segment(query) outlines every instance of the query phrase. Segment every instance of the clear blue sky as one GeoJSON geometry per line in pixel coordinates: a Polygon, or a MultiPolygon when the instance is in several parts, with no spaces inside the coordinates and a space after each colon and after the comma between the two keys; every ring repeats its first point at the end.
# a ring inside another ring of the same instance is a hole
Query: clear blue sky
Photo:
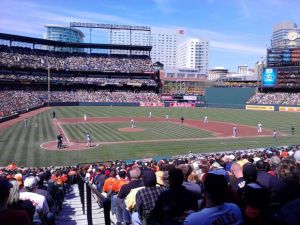
{"type": "MultiPolygon", "coordinates": [[[[210,41],[210,48],[209,67],[222,66],[236,72],[238,65],[247,65],[251,67],[265,54],[266,47],[270,45],[273,24],[284,21],[292,21],[300,25],[300,0],[93,0],[0,0],[0,32],[10,33],[36,37],[41,37],[46,30],[43,25],[48,24],[69,25],[70,21],[105,23],[132,25],[147,25],[155,28],[172,29],[185,28],[188,37],[202,38],[210,41]]],[[[97,33],[93,38],[92,42],[104,42],[105,34],[97,33]]]]}

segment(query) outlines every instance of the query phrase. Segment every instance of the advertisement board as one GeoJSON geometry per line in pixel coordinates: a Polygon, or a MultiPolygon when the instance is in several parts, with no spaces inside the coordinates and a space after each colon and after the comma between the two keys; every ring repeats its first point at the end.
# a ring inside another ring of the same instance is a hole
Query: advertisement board
{"type": "Polygon", "coordinates": [[[273,68],[266,68],[263,70],[262,81],[262,86],[265,87],[275,87],[277,83],[277,78],[278,72],[277,74],[277,69],[273,68]]]}
{"type": "Polygon", "coordinates": [[[256,105],[246,105],[246,109],[249,110],[257,110],[270,111],[274,111],[274,106],[270,106],[256,105]]]}
{"type": "Polygon", "coordinates": [[[195,103],[187,103],[179,102],[181,103],[177,102],[171,102],[170,105],[170,107],[175,107],[190,108],[195,108],[195,103]]]}
{"type": "Polygon", "coordinates": [[[140,107],[164,107],[165,105],[165,103],[161,102],[140,102],[140,107]]]}
{"type": "Polygon", "coordinates": [[[196,101],[197,100],[197,96],[183,96],[184,101],[185,100],[192,101],[196,101]]]}
{"type": "Polygon", "coordinates": [[[162,95],[161,98],[162,100],[167,101],[173,100],[173,96],[171,95],[162,95]]]}
{"type": "Polygon", "coordinates": [[[300,112],[300,107],[290,107],[280,106],[279,109],[279,111],[292,112],[300,112]]]}

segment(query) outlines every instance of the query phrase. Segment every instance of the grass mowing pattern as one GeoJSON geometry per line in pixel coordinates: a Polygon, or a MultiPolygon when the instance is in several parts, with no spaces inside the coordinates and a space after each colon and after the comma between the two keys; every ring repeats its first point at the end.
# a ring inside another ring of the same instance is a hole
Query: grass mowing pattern
{"type": "Polygon", "coordinates": [[[122,132],[117,130],[120,128],[128,128],[130,123],[87,123],[73,124],[63,125],[63,128],[66,132],[69,138],[75,140],[85,140],[84,132],[88,132],[91,134],[93,141],[102,142],[128,141],[131,140],[150,140],[165,139],[188,138],[210,137],[214,136],[211,133],[194,128],[186,126],[167,122],[163,123],[153,122],[152,123],[146,122],[138,122],[136,127],[145,129],[144,131],[138,132],[122,132]]]}
{"type": "MultiPolygon", "coordinates": [[[[88,117],[108,117],[119,116],[131,118],[132,117],[147,117],[151,111],[153,117],[164,117],[168,114],[170,118],[179,118],[183,116],[186,118],[203,119],[206,114],[209,120],[213,120],[244,124],[256,126],[258,122],[262,122],[263,128],[275,129],[280,132],[286,133],[289,136],[279,137],[277,143],[270,138],[252,138],[216,140],[187,141],[175,142],[135,143],[108,145],[103,145],[91,150],[70,152],[57,151],[53,152],[40,149],[40,144],[51,140],[55,140],[56,134],[52,126],[51,111],[45,112],[29,119],[29,127],[25,128],[21,122],[0,133],[0,166],[5,166],[13,161],[19,165],[28,166],[69,165],[79,162],[87,162],[120,159],[126,159],[143,158],[157,156],[167,156],[185,153],[189,151],[198,152],[204,152],[230,150],[293,144],[299,144],[300,132],[300,113],[278,112],[252,111],[228,109],[202,108],[191,109],[187,108],[153,108],[131,107],[58,107],[53,108],[59,118],[70,117],[74,118],[79,117],[83,118],[84,113],[87,113],[88,117]],[[292,124],[295,128],[295,136],[290,135],[290,130],[292,124]]],[[[91,133],[94,134],[98,132],[98,124],[90,124],[91,133]]],[[[98,134],[107,138],[113,134],[104,129],[103,133],[98,134]]],[[[78,134],[74,133],[77,128],[68,131],[70,136],[78,134]]],[[[117,138],[123,138],[124,133],[114,136],[117,138]]],[[[79,131],[87,131],[82,128],[78,127],[79,131]]],[[[170,130],[164,135],[170,135],[170,130]]],[[[125,127],[129,126],[127,123],[125,127]]]]}

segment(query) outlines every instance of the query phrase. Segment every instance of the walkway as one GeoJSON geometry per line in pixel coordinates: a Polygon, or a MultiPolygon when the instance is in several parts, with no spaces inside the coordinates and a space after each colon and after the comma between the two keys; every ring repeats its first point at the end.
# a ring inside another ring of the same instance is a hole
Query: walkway
{"type": "MultiPolygon", "coordinates": [[[[82,210],[82,206],[80,200],[79,192],[77,183],[76,184],[72,186],[72,191],[66,194],[64,204],[63,202],[62,210],[56,218],[56,225],[87,225],[87,218],[86,214],[83,214],[82,210]]],[[[103,209],[99,209],[99,207],[96,201],[96,196],[92,194],[92,210],[93,224],[96,225],[105,225],[104,218],[103,209]]],[[[112,222],[113,225],[116,223],[112,222]]]]}

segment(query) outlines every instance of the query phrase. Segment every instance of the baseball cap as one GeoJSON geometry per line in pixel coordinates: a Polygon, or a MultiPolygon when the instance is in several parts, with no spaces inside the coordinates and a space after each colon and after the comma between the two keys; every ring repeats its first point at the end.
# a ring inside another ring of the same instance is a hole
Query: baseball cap
{"type": "Polygon", "coordinates": [[[220,197],[224,195],[226,189],[227,183],[224,175],[219,175],[212,173],[208,173],[205,178],[204,183],[204,185],[205,191],[212,195],[217,197],[218,196],[220,197]]]}
{"type": "Polygon", "coordinates": [[[256,167],[255,165],[251,163],[248,163],[243,166],[243,176],[246,181],[252,181],[257,179],[257,172],[256,167]]]}
{"type": "Polygon", "coordinates": [[[145,186],[148,187],[154,187],[156,184],[157,179],[155,173],[153,171],[149,170],[148,171],[144,171],[143,174],[143,181],[145,186]]]}
{"type": "Polygon", "coordinates": [[[300,150],[297,150],[294,155],[294,159],[297,161],[300,161],[300,150]]]}
{"type": "Polygon", "coordinates": [[[272,156],[270,160],[270,163],[271,165],[276,167],[279,166],[279,165],[281,161],[281,159],[277,156],[272,156]]]}
{"type": "Polygon", "coordinates": [[[35,188],[38,182],[38,179],[35,177],[27,177],[24,182],[24,186],[29,189],[31,189],[35,188]]]}

